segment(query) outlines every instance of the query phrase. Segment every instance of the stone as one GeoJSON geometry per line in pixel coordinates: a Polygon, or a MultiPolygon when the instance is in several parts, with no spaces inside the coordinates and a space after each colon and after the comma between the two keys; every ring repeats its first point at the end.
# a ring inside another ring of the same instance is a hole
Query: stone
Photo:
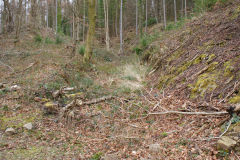
{"type": "Polygon", "coordinates": [[[16,133],[15,130],[16,129],[11,128],[7,128],[5,131],[6,134],[8,135],[12,135],[16,133]]]}
{"type": "Polygon", "coordinates": [[[220,140],[218,140],[217,145],[217,147],[218,149],[229,150],[236,146],[237,142],[229,137],[225,136],[222,136],[220,140]]]}
{"type": "Polygon", "coordinates": [[[32,123],[28,123],[26,124],[22,127],[28,130],[32,130],[33,128],[33,127],[32,123]]]}
{"type": "Polygon", "coordinates": [[[43,109],[44,109],[44,113],[47,114],[54,114],[58,113],[59,105],[58,103],[54,102],[47,102],[46,104],[45,102],[43,109]]]}
{"type": "Polygon", "coordinates": [[[21,89],[21,87],[17,85],[14,85],[10,87],[11,92],[12,91],[16,91],[21,89]]]}
{"type": "Polygon", "coordinates": [[[149,145],[149,150],[152,152],[160,152],[161,151],[161,147],[160,144],[153,144],[149,145]]]}

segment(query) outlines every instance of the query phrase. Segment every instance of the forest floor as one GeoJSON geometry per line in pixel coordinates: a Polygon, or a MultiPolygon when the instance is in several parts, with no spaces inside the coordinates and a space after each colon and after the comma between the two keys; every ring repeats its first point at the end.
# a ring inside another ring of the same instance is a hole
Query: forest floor
{"type": "Polygon", "coordinates": [[[88,159],[97,160],[102,158],[107,160],[124,159],[139,159],[143,160],[164,159],[220,159],[228,157],[235,159],[239,157],[238,153],[218,150],[216,146],[217,138],[222,132],[221,125],[229,118],[227,114],[221,115],[196,115],[174,114],[159,114],[163,112],[173,111],[186,112],[218,111],[225,110],[221,103],[217,109],[208,104],[200,104],[183,97],[161,91],[148,82],[147,74],[152,68],[142,64],[136,55],[129,53],[123,56],[117,56],[117,50],[109,52],[101,48],[94,50],[93,64],[85,65],[81,63],[81,55],[77,53],[75,57],[71,58],[71,44],[69,39],[65,38],[63,44],[49,44],[35,39],[34,34],[22,33],[25,38],[16,44],[11,37],[1,37],[0,44],[1,48],[0,53],[0,104],[0,159],[88,159]],[[23,126],[29,123],[33,124],[33,129],[27,129],[23,126]],[[14,130],[11,134],[7,134],[6,128],[13,128],[14,130]],[[63,109],[72,103],[69,110],[63,109]]]}

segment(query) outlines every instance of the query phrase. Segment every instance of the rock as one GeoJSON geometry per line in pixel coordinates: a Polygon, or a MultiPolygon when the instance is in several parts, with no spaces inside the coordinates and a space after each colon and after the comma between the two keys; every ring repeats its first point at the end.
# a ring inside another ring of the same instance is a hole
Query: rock
{"type": "Polygon", "coordinates": [[[53,98],[58,98],[61,94],[61,90],[58,90],[52,93],[53,98]]]}
{"type": "Polygon", "coordinates": [[[152,144],[149,146],[149,150],[152,152],[160,152],[161,151],[161,147],[160,144],[152,144]]]}
{"type": "Polygon", "coordinates": [[[114,154],[106,154],[103,158],[103,160],[119,160],[120,159],[118,155],[116,153],[114,154]]]}
{"type": "Polygon", "coordinates": [[[236,141],[240,140],[239,139],[239,138],[235,136],[235,137],[232,138],[236,141]]]}
{"type": "Polygon", "coordinates": [[[15,130],[16,129],[11,128],[7,128],[5,131],[6,134],[8,135],[12,135],[16,133],[15,130]]]}
{"type": "Polygon", "coordinates": [[[20,103],[19,105],[18,103],[15,107],[15,110],[19,110],[21,107],[20,103]]]}
{"type": "Polygon", "coordinates": [[[218,140],[217,145],[218,149],[229,150],[234,147],[236,146],[237,142],[230,138],[226,136],[222,136],[220,140],[218,140]]]}
{"type": "Polygon", "coordinates": [[[12,91],[16,91],[21,89],[21,87],[17,85],[14,85],[10,87],[11,92],[12,91]]]}
{"type": "Polygon", "coordinates": [[[44,109],[44,113],[47,114],[54,114],[58,113],[59,105],[58,103],[52,102],[47,102],[46,104],[45,102],[43,109],[44,109]]]}
{"type": "Polygon", "coordinates": [[[22,127],[28,130],[32,130],[33,128],[33,127],[32,123],[28,123],[26,124],[22,127]]]}

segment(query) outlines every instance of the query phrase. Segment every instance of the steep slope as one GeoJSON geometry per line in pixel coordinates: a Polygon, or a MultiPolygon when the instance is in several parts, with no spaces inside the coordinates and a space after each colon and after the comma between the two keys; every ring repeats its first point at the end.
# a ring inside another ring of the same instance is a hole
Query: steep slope
{"type": "Polygon", "coordinates": [[[227,101],[231,103],[240,103],[240,80],[240,1],[231,1],[228,5],[219,7],[213,11],[206,13],[199,18],[198,19],[194,18],[183,28],[182,28],[177,31],[173,30],[163,34],[149,45],[144,54],[144,60],[147,60],[153,67],[153,68],[149,75],[149,80],[153,82],[160,90],[164,90],[167,93],[172,92],[183,97],[188,97],[192,99],[211,101],[215,99],[218,101],[227,101]]]}

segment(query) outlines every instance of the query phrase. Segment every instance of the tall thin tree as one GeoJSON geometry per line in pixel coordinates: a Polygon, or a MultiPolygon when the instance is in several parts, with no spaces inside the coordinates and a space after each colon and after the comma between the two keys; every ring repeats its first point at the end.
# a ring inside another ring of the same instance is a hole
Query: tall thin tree
{"type": "Polygon", "coordinates": [[[56,1],[55,8],[55,12],[56,16],[55,17],[56,19],[55,20],[56,26],[55,31],[56,29],[56,33],[57,35],[58,23],[57,17],[58,13],[58,2],[57,1],[59,0],[54,0],[56,1]]]}
{"type": "Polygon", "coordinates": [[[104,11],[105,25],[105,36],[106,48],[109,52],[110,48],[110,44],[109,29],[109,18],[108,13],[109,15],[108,10],[108,0],[103,0],[104,4],[104,11]]]}
{"type": "Polygon", "coordinates": [[[138,0],[136,0],[136,35],[138,35],[138,0]]]}
{"type": "Polygon", "coordinates": [[[119,21],[120,25],[120,48],[119,53],[122,54],[123,52],[123,0],[121,0],[120,9],[120,23],[119,21]]]}
{"type": "Polygon", "coordinates": [[[187,17],[187,0],[185,0],[185,17],[187,17]]]}
{"type": "Polygon", "coordinates": [[[163,14],[164,24],[165,30],[167,25],[166,22],[167,24],[166,19],[166,5],[165,0],[163,0],[163,14]]]}
{"type": "Polygon", "coordinates": [[[176,4],[176,0],[174,0],[174,16],[175,24],[177,21],[177,17],[176,4]]]}
{"type": "Polygon", "coordinates": [[[146,12],[145,15],[146,13],[145,18],[145,34],[147,32],[148,18],[148,0],[145,1],[146,5],[145,6],[146,10],[145,8],[146,12]]]}
{"type": "Polygon", "coordinates": [[[89,23],[89,27],[87,37],[86,48],[86,52],[85,52],[83,60],[85,64],[86,63],[89,62],[92,56],[93,43],[95,34],[96,17],[96,7],[95,9],[96,1],[94,0],[88,0],[88,13],[89,23]]]}

